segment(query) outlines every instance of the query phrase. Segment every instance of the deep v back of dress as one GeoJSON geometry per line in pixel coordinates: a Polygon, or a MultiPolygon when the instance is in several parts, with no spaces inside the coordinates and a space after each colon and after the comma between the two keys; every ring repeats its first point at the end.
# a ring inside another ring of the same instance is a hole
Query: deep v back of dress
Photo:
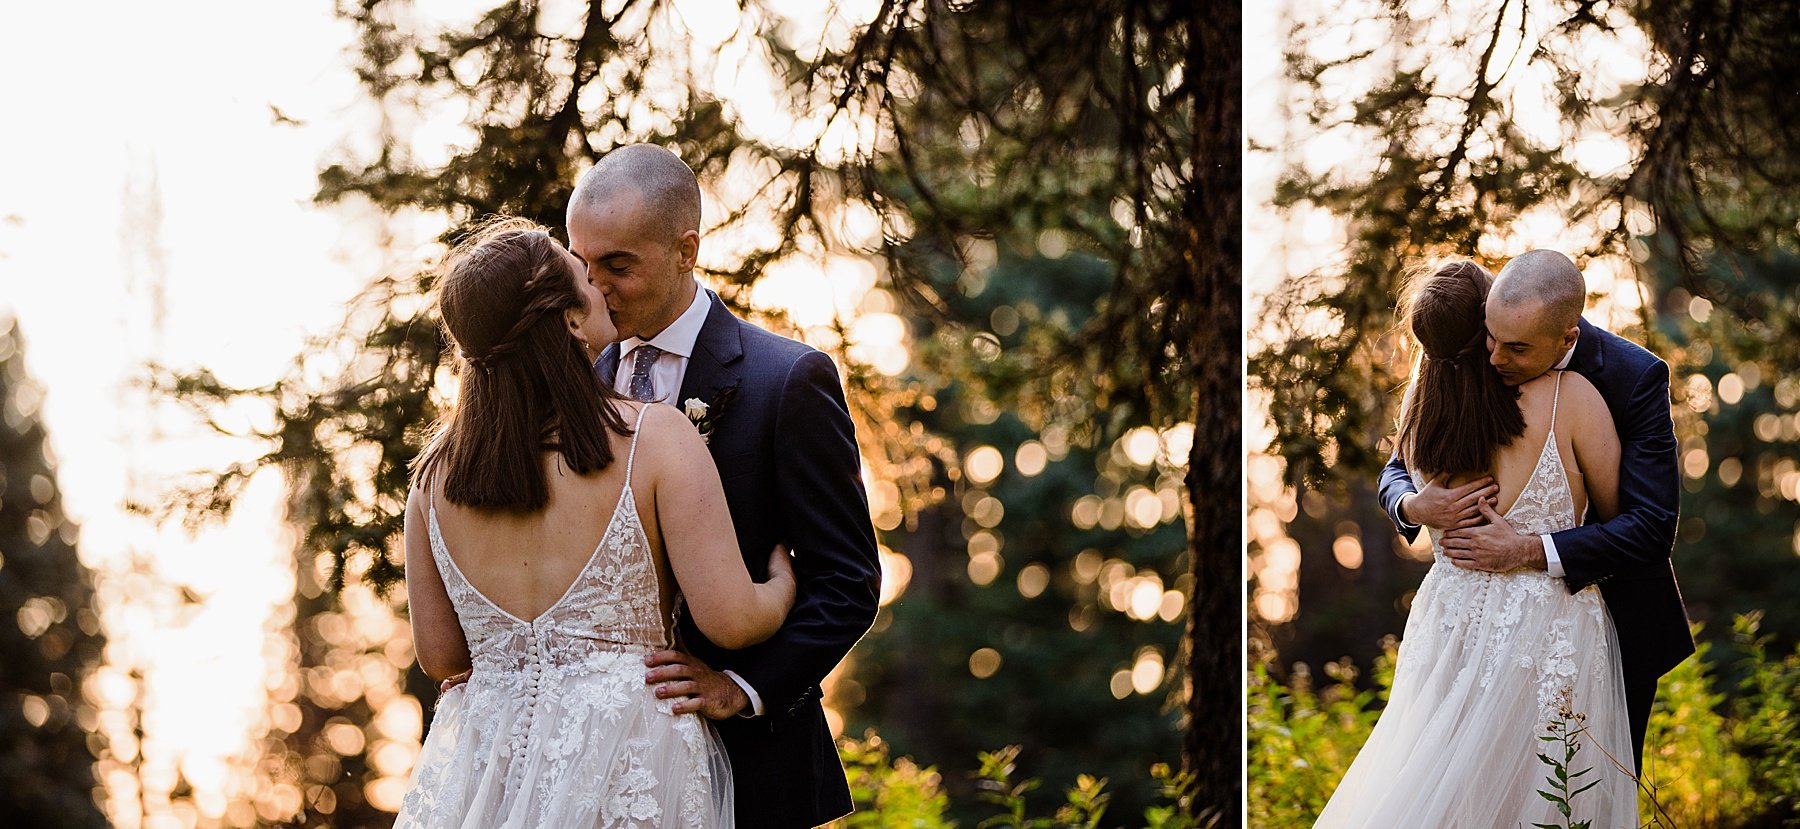
{"type": "MultiPolygon", "coordinates": [[[[1562,823],[1554,805],[1538,793],[1551,769],[1537,758],[1552,728],[1583,728],[1583,747],[1570,771],[1592,768],[1581,780],[1598,784],[1571,800],[1575,820],[1590,820],[1596,829],[1637,826],[1636,787],[1630,773],[1633,753],[1613,624],[1594,586],[1570,595],[1562,580],[1536,569],[1497,574],[1456,568],[1442,553],[1440,531],[1431,531],[1434,563],[1412,600],[1387,708],[1318,820],[1315,827],[1488,827],[1562,823]]],[[[1522,534],[1543,534],[1579,525],[1579,518],[1554,427],[1561,378],[1559,373],[1548,434],[1530,475],[1504,517],[1522,534]]]]}
{"type": "Polygon", "coordinates": [[[730,768],[712,727],[696,715],[678,715],[645,684],[643,659],[651,650],[669,647],[672,621],[662,610],[657,570],[630,487],[644,409],[638,415],[626,461],[625,484],[600,541],[560,598],[529,621],[501,608],[467,580],[441,535],[434,504],[427,509],[431,551],[471,651],[471,679],[441,696],[396,827],[731,827],[730,768]]]}
{"type": "MultiPolygon", "coordinates": [[[[1502,516],[1522,534],[1541,535],[1579,526],[1579,513],[1565,462],[1558,444],[1556,426],[1563,372],[1557,371],[1554,380],[1547,433],[1529,475],[1502,516]]],[[[1441,546],[1442,530],[1430,529],[1430,536],[1436,561],[1446,562],[1441,546]]],[[[1422,485],[1424,476],[1415,469],[1412,473],[1416,485],[1422,485]]]]}

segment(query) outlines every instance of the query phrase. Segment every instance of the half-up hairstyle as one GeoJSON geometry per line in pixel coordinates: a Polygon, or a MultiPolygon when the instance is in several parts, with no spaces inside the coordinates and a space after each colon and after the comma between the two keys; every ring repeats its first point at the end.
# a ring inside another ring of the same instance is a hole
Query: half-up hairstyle
{"type": "Polygon", "coordinates": [[[607,430],[626,436],[630,431],[612,400],[623,399],[597,379],[579,341],[568,331],[563,311],[585,308],[585,298],[575,287],[575,275],[545,228],[525,219],[497,217],[482,224],[451,251],[435,293],[445,330],[461,355],[462,369],[456,406],[414,465],[413,485],[428,483],[440,467],[446,470],[442,490],[449,502],[471,507],[536,511],[548,504],[548,486],[541,453],[555,450],[570,470],[581,475],[607,468],[614,458],[607,430]]]}
{"type": "Polygon", "coordinates": [[[1485,268],[1470,260],[1456,260],[1409,278],[1400,309],[1400,318],[1422,351],[1400,424],[1398,447],[1411,466],[1431,475],[1455,476],[1489,471],[1496,451],[1524,433],[1525,423],[1518,404],[1519,388],[1508,386],[1490,364],[1486,340],[1484,304],[1494,278],[1485,268]]]}

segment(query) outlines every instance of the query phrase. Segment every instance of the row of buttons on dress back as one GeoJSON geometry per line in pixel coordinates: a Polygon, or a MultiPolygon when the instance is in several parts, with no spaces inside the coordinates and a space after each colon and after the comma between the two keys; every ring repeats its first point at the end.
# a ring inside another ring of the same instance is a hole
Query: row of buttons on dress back
{"type": "Polygon", "coordinates": [[[540,642],[544,626],[548,625],[547,619],[529,624],[526,665],[525,709],[518,724],[514,728],[511,744],[512,758],[517,764],[525,762],[527,754],[527,742],[534,716],[543,670],[540,642]]]}

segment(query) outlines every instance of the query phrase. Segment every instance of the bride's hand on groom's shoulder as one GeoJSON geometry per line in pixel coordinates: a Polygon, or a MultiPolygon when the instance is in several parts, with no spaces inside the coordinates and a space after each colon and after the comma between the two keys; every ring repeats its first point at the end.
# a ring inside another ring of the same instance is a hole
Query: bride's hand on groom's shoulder
{"type": "Polygon", "coordinates": [[[1498,495],[1498,487],[1490,475],[1456,487],[1445,487],[1441,478],[1427,479],[1417,493],[1402,502],[1403,517],[1410,523],[1441,530],[1450,530],[1478,525],[1485,521],[1480,510],[1481,503],[1498,495]]]}

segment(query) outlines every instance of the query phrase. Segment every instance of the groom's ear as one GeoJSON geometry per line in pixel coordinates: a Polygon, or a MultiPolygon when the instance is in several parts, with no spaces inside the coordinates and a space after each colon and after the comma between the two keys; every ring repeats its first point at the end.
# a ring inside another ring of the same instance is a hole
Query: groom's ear
{"type": "Polygon", "coordinates": [[[690,229],[676,239],[678,267],[683,270],[691,270],[696,266],[699,241],[699,232],[690,229]]]}

